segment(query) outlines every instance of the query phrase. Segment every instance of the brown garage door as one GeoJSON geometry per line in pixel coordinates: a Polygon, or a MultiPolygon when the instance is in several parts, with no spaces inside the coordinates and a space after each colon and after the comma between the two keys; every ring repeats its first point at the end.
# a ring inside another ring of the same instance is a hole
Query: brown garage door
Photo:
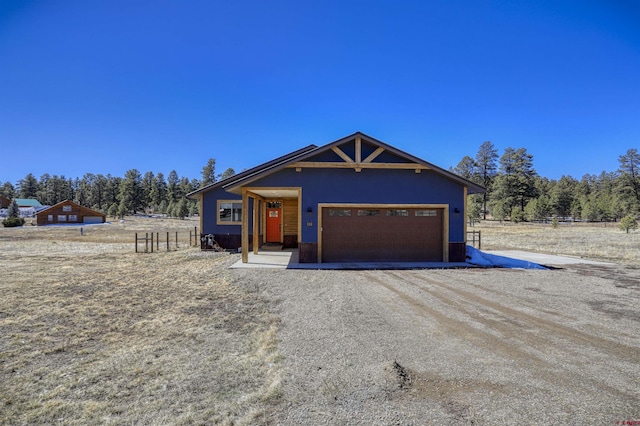
{"type": "Polygon", "coordinates": [[[443,261],[443,209],[415,208],[410,209],[396,208],[337,208],[323,207],[322,212],[322,262],[380,261],[443,261]]]}

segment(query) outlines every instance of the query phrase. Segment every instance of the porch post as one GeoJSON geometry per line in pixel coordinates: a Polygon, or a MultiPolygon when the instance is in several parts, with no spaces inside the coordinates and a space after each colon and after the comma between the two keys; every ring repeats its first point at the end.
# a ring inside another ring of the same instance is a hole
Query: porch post
{"type": "Polygon", "coordinates": [[[254,254],[258,255],[259,245],[259,234],[258,230],[259,218],[259,205],[260,201],[258,198],[254,198],[253,213],[253,250],[254,254]]]}
{"type": "Polygon", "coordinates": [[[249,211],[248,192],[246,188],[242,188],[242,222],[241,229],[242,263],[248,263],[248,256],[249,236],[248,232],[249,216],[249,211]]]}

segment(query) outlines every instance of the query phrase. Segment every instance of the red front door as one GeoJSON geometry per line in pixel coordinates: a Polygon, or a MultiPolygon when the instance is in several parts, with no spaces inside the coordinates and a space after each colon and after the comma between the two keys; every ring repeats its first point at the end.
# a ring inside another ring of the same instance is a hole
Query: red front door
{"type": "Polygon", "coordinates": [[[281,242],[281,208],[266,208],[266,242],[281,242]]]}

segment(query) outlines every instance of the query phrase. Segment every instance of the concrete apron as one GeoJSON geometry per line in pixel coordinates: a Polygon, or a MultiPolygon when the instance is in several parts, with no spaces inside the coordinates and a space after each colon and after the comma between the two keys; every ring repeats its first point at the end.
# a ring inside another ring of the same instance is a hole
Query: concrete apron
{"type": "Polygon", "coordinates": [[[357,262],[333,263],[298,263],[298,249],[292,249],[280,251],[259,251],[257,255],[249,251],[248,263],[244,263],[240,260],[232,265],[230,269],[257,268],[290,269],[310,269],[314,270],[323,269],[346,270],[364,270],[387,269],[433,269],[456,268],[474,268],[474,265],[464,262],[357,262]]]}
{"type": "Polygon", "coordinates": [[[610,266],[615,265],[611,263],[590,260],[578,257],[554,255],[530,252],[518,250],[486,250],[485,253],[515,259],[536,263],[545,266],[557,266],[579,264],[610,266]]]}

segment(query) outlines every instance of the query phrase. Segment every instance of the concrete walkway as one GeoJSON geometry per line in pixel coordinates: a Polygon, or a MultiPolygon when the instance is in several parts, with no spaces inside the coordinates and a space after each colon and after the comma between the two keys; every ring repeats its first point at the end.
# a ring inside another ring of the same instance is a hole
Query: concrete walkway
{"type": "Polygon", "coordinates": [[[557,266],[579,264],[610,266],[615,265],[611,263],[590,260],[578,257],[537,253],[518,250],[484,250],[482,251],[488,254],[536,263],[545,266],[557,266]]]}
{"type": "Polygon", "coordinates": [[[329,263],[299,263],[298,258],[298,250],[292,248],[291,250],[275,251],[260,251],[257,255],[252,252],[249,253],[248,263],[244,263],[240,260],[231,266],[232,269],[249,268],[299,269],[319,269],[352,270],[399,269],[432,269],[455,268],[471,268],[476,266],[463,262],[359,262],[329,263]]]}

